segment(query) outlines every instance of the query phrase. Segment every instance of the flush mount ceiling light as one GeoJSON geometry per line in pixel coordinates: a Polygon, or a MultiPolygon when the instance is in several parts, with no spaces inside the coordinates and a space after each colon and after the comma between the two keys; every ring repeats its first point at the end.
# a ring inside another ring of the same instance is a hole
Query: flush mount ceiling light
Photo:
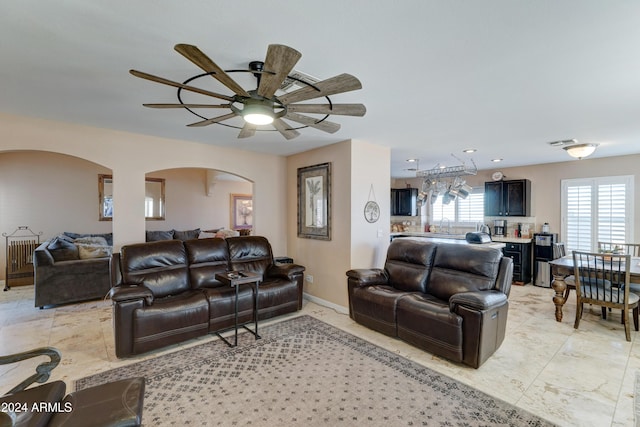
{"type": "Polygon", "coordinates": [[[177,88],[177,96],[179,103],[143,104],[147,108],[176,108],[185,109],[201,120],[186,126],[199,127],[214,124],[240,129],[238,138],[252,137],[258,131],[278,131],[286,140],[300,136],[299,129],[310,127],[329,133],[335,133],[340,129],[340,125],[325,119],[331,115],[364,116],[367,110],[363,104],[336,104],[328,97],[362,88],[361,82],[355,77],[346,73],[321,81],[307,79],[293,68],[301,57],[301,53],[291,47],[275,44],[269,45],[264,62],[260,61],[251,61],[248,69],[224,70],[216,64],[196,46],[185,44],[177,44],[174,49],[205,72],[192,77],[181,83],[135,70],[130,70],[130,74],[143,79],[177,88]],[[231,77],[230,73],[250,73],[257,79],[256,89],[245,89],[231,77]],[[214,78],[233,94],[218,93],[200,88],[195,84],[208,83],[208,78],[214,78]],[[183,96],[194,93],[207,97],[205,103],[183,102],[183,96]],[[229,113],[212,117],[203,112],[212,109],[229,109],[229,113]],[[291,81],[302,88],[284,93],[285,89],[291,87],[291,81]],[[325,102],[316,104],[303,101],[324,98],[325,102]],[[220,104],[211,104],[211,97],[227,102],[220,104]],[[235,117],[240,117],[245,120],[239,125],[235,117]],[[291,121],[301,125],[294,126],[286,122],[291,121]],[[271,124],[271,128],[256,128],[271,124]]]}
{"type": "Polygon", "coordinates": [[[563,147],[564,151],[565,149],[569,155],[575,158],[580,159],[587,157],[592,154],[593,154],[598,144],[590,143],[584,144],[579,144],[563,147]]]}
{"type": "Polygon", "coordinates": [[[562,147],[570,156],[575,158],[580,159],[587,157],[593,153],[598,145],[594,143],[585,143],[581,144],[575,139],[569,139],[565,140],[561,140],[550,142],[549,145],[556,147],[562,147]]]}

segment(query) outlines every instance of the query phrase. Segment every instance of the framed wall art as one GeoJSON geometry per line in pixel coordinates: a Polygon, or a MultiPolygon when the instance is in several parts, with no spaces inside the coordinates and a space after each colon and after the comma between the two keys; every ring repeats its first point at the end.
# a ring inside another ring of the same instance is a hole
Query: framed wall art
{"type": "Polygon", "coordinates": [[[298,210],[297,215],[298,237],[305,238],[325,240],[331,240],[331,163],[324,163],[297,169],[298,210]]]}
{"type": "Polygon", "coordinates": [[[234,230],[251,229],[252,227],[253,212],[252,195],[248,194],[231,194],[230,206],[231,210],[230,214],[231,220],[231,229],[234,230]]]}

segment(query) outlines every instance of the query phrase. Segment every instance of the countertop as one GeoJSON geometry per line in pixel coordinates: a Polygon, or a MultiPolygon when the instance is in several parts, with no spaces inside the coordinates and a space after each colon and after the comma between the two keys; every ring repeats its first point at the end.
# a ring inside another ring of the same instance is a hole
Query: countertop
{"type": "Polygon", "coordinates": [[[518,238],[514,237],[498,236],[492,236],[492,240],[498,242],[519,243],[530,243],[534,240],[531,238],[518,238]]]}
{"type": "Polygon", "coordinates": [[[491,242],[480,244],[472,244],[468,242],[463,238],[455,237],[459,235],[450,235],[451,237],[432,237],[436,234],[443,236],[443,235],[439,233],[401,232],[396,233],[391,233],[391,236],[400,238],[420,240],[427,240],[439,243],[444,243],[466,245],[470,245],[482,248],[496,248],[500,249],[506,246],[504,242],[493,241],[491,242]]]}

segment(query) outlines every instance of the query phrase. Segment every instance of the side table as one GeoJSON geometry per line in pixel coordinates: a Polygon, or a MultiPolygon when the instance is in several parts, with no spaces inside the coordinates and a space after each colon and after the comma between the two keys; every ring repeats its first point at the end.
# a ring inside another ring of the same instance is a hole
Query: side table
{"type": "Polygon", "coordinates": [[[235,319],[234,328],[235,332],[233,344],[221,335],[220,331],[215,334],[231,347],[237,346],[238,332],[238,327],[241,326],[253,334],[256,340],[261,338],[258,332],[258,316],[259,286],[262,280],[262,275],[253,272],[243,271],[229,271],[222,273],[216,273],[215,278],[225,285],[230,286],[235,288],[235,306],[234,310],[235,319]],[[239,287],[246,284],[253,284],[254,306],[254,331],[247,327],[246,324],[238,325],[238,309],[239,287]]]}

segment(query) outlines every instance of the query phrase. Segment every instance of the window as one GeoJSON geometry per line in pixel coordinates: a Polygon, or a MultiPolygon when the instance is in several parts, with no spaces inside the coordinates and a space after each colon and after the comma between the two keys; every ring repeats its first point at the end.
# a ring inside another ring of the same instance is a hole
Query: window
{"type": "Polygon", "coordinates": [[[598,241],[617,243],[631,242],[633,233],[633,176],[620,176],[616,177],[608,177],[562,180],[562,233],[561,240],[565,241],[568,250],[596,251],[598,241]]]}
{"type": "Polygon", "coordinates": [[[438,224],[445,218],[450,220],[451,224],[475,224],[484,220],[484,189],[479,187],[473,189],[466,199],[458,198],[454,201],[448,204],[442,204],[443,197],[439,197],[435,203],[431,206],[431,223],[438,224]]]}

